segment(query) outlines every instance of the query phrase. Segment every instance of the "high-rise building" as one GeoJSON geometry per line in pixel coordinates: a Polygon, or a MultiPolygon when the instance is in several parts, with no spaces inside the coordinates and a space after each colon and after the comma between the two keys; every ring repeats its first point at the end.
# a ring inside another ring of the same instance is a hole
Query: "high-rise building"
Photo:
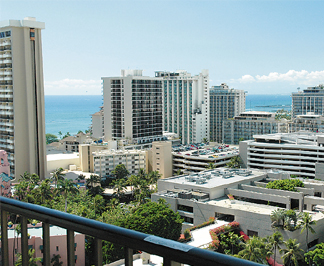
{"type": "Polygon", "coordinates": [[[44,98],[43,66],[42,59],[42,49],[41,30],[45,28],[44,22],[37,22],[35,18],[26,18],[23,20],[9,20],[0,22],[0,149],[7,151],[10,165],[10,175],[17,179],[25,172],[34,173],[38,174],[41,178],[45,178],[46,170],[46,166],[44,98]]]}
{"type": "Polygon", "coordinates": [[[292,116],[295,117],[298,115],[305,115],[309,112],[311,112],[316,115],[324,115],[324,85],[320,83],[320,85],[313,87],[309,87],[305,90],[296,92],[297,93],[292,93],[292,116]]]}
{"type": "Polygon", "coordinates": [[[239,116],[236,116],[232,119],[227,119],[223,121],[223,134],[222,138],[224,143],[229,144],[238,144],[242,140],[248,140],[253,139],[253,135],[258,134],[286,133],[287,133],[288,129],[288,123],[286,119],[279,120],[275,119],[275,113],[260,111],[249,111],[241,113],[239,116]]]}
{"type": "Polygon", "coordinates": [[[245,111],[245,92],[242,90],[229,89],[229,87],[224,82],[219,86],[212,86],[209,92],[210,98],[210,140],[215,142],[222,143],[223,141],[222,135],[223,123],[224,120],[237,116],[241,113],[245,111]]]}
{"type": "Polygon", "coordinates": [[[121,70],[121,77],[103,77],[104,119],[104,137],[106,141],[124,139],[126,139],[133,143],[148,143],[157,140],[162,140],[163,136],[162,127],[162,79],[151,77],[142,76],[142,70],[121,70]]]}
{"type": "Polygon", "coordinates": [[[163,78],[163,127],[164,131],[172,132],[178,134],[181,139],[183,144],[201,142],[205,139],[209,140],[209,74],[208,70],[204,70],[198,75],[193,76],[182,69],[175,72],[171,72],[159,71],[155,72],[155,76],[159,78],[163,78]]]}

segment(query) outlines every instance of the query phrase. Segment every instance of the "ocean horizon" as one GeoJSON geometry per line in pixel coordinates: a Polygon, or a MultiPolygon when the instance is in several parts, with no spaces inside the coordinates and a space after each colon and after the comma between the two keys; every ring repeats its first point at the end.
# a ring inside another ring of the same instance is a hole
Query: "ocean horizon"
{"type": "MultiPolygon", "coordinates": [[[[72,135],[75,134],[80,130],[84,131],[90,128],[91,122],[91,115],[98,111],[103,104],[103,95],[45,95],[45,125],[46,133],[57,135],[60,130],[64,134],[68,132],[72,135]]],[[[280,109],[291,111],[291,94],[246,94],[246,111],[260,111],[275,112],[280,109]]]]}

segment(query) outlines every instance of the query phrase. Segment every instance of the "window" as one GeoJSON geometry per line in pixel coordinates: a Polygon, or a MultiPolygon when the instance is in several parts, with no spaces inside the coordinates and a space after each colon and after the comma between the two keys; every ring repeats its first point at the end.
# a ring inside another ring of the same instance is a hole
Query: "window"
{"type": "Polygon", "coordinates": [[[59,246],[56,246],[56,251],[59,251],[59,246]]]}
{"type": "Polygon", "coordinates": [[[247,235],[251,237],[252,236],[258,236],[258,232],[256,231],[251,230],[247,230],[247,235]]]}

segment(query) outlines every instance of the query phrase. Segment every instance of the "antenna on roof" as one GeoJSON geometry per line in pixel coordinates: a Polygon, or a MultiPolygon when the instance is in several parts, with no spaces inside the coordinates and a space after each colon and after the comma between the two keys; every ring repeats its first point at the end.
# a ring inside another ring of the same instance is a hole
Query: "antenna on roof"
{"type": "Polygon", "coordinates": [[[300,87],[297,87],[297,90],[300,91],[300,87]]]}

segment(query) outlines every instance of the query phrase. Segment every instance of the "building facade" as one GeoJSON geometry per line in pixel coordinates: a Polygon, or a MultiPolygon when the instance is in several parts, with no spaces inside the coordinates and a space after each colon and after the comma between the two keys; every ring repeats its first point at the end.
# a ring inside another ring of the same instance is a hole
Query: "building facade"
{"type": "Polygon", "coordinates": [[[182,141],[182,144],[193,143],[197,143],[201,142],[205,139],[209,140],[209,74],[208,70],[204,70],[198,75],[193,76],[182,69],[175,72],[155,71],[155,77],[163,79],[163,130],[166,131],[176,133],[182,141]]]}
{"type": "Polygon", "coordinates": [[[305,115],[298,115],[290,121],[288,123],[288,133],[291,133],[300,131],[305,130],[303,131],[318,132],[324,132],[324,116],[318,115],[316,115],[312,113],[308,113],[305,115]]]}
{"type": "Polygon", "coordinates": [[[137,175],[140,169],[143,169],[147,171],[147,151],[143,150],[120,150],[116,151],[110,150],[102,150],[94,153],[93,156],[93,164],[94,166],[93,173],[97,175],[102,177],[106,176],[111,175],[113,170],[115,169],[117,165],[121,164],[125,165],[126,168],[131,175],[137,175]]]}
{"type": "MultiPolygon", "coordinates": [[[[291,174],[303,177],[315,178],[316,171],[321,171],[324,166],[324,135],[319,133],[301,132],[294,133],[281,133],[261,135],[253,135],[254,140],[244,141],[240,141],[240,156],[243,162],[248,168],[263,169],[277,169],[289,172],[291,174]]],[[[316,178],[324,180],[324,175],[317,175],[316,178]]]]}
{"type": "Polygon", "coordinates": [[[7,152],[10,165],[10,176],[17,179],[25,172],[35,173],[39,175],[41,179],[45,178],[46,170],[46,155],[44,95],[41,30],[45,28],[44,22],[38,22],[33,18],[26,18],[23,20],[9,20],[0,22],[0,148],[7,152]]]}
{"type": "Polygon", "coordinates": [[[167,178],[172,176],[173,175],[172,166],[172,142],[170,141],[158,141],[152,143],[151,156],[150,154],[151,161],[150,159],[152,165],[151,167],[152,171],[157,171],[161,174],[161,178],[167,178]]]}
{"type": "Polygon", "coordinates": [[[283,119],[279,121],[275,119],[275,113],[266,112],[260,111],[250,111],[248,112],[244,112],[237,116],[232,119],[228,119],[223,121],[223,126],[222,139],[224,143],[229,144],[238,144],[240,140],[248,140],[253,139],[253,134],[262,134],[283,133],[287,133],[287,127],[288,123],[287,120],[283,119]]]}
{"type": "Polygon", "coordinates": [[[91,137],[95,139],[103,139],[104,137],[104,113],[103,106],[101,106],[99,111],[93,114],[92,115],[92,123],[91,130],[92,132],[91,137]]]}
{"type": "Polygon", "coordinates": [[[121,77],[103,77],[104,119],[104,135],[106,141],[114,140],[127,139],[135,143],[145,143],[157,140],[161,140],[163,135],[162,128],[162,80],[154,77],[148,77],[142,76],[142,70],[121,70],[121,77]]]}
{"type": "Polygon", "coordinates": [[[298,91],[297,93],[292,93],[292,116],[295,117],[298,115],[305,115],[309,112],[313,112],[316,115],[324,115],[324,85],[320,83],[320,85],[313,87],[309,87],[306,89],[302,91],[298,91]]]}
{"type": "Polygon", "coordinates": [[[210,140],[215,142],[222,143],[228,143],[225,141],[223,141],[223,137],[222,133],[223,127],[223,121],[227,119],[232,118],[239,115],[240,113],[245,112],[245,92],[242,90],[238,90],[230,89],[224,82],[219,86],[215,86],[211,87],[210,92],[210,140]]]}

